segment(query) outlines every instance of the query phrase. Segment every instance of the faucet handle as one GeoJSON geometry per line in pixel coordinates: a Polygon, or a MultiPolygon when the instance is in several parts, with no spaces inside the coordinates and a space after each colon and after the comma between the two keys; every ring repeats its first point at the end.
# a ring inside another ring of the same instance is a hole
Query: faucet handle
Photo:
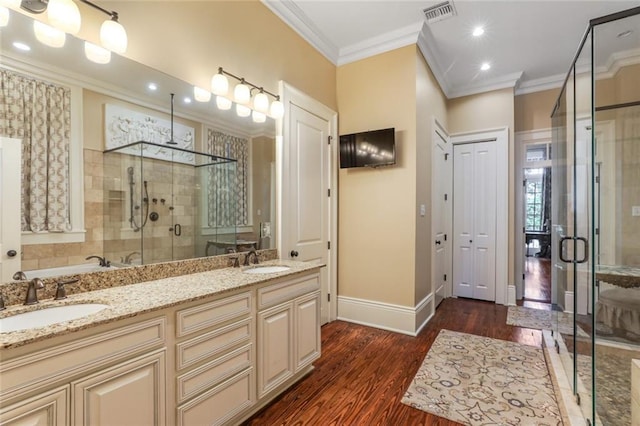
{"type": "Polygon", "coordinates": [[[5,308],[5,304],[4,299],[2,293],[0,293],[0,311],[7,309],[5,308]]]}
{"type": "Polygon", "coordinates": [[[22,271],[17,271],[13,276],[12,278],[15,280],[21,280],[19,281],[27,280],[27,278],[26,274],[22,271]]]}
{"type": "Polygon", "coordinates": [[[79,281],[79,279],[72,279],[70,280],[57,282],[56,293],[54,300],[61,300],[66,298],[66,291],[64,285],[69,284],[75,283],[79,281]]]}

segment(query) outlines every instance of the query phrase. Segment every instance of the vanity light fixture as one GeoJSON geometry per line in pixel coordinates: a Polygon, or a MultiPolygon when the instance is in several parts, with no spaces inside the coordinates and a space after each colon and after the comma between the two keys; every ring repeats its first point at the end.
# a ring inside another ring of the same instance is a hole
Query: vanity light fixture
{"type": "Polygon", "coordinates": [[[47,14],[49,22],[53,27],[70,34],[74,35],[79,32],[81,25],[81,17],[79,9],[73,0],[49,0],[47,7],[47,14]]]}
{"type": "Polygon", "coordinates": [[[8,25],[10,17],[10,12],[8,8],[4,6],[0,5],[0,27],[4,27],[8,25]]]}
{"type": "Polygon", "coordinates": [[[472,34],[474,37],[478,37],[484,34],[485,31],[483,27],[479,26],[477,27],[475,27],[472,33],[472,34]]]}
{"type": "Polygon", "coordinates": [[[483,62],[480,68],[482,71],[486,71],[490,69],[491,67],[491,65],[487,62],[484,63],[483,62]]]}
{"type": "Polygon", "coordinates": [[[35,20],[33,22],[34,33],[37,40],[46,45],[55,48],[59,48],[64,46],[66,41],[66,33],[58,29],[45,24],[39,21],[35,20]]]}
{"type": "Polygon", "coordinates": [[[208,91],[199,87],[195,86],[194,89],[194,99],[199,102],[210,102],[212,93],[208,91]]]}
{"type": "MultiPolygon", "coordinates": [[[[272,118],[277,119],[282,118],[284,114],[284,106],[280,100],[279,96],[245,80],[243,77],[239,77],[226,71],[222,67],[218,67],[218,73],[212,77],[212,92],[217,95],[221,96],[225,96],[228,91],[229,84],[226,75],[235,79],[240,83],[235,87],[234,94],[234,101],[242,106],[249,105],[251,98],[251,90],[255,88],[258,92],[254,97],[252,105],[253,109],[266,115],[268,113],[272,118]],[[269,99],[267,95],[271,95],[274,99],[269,106],[269,99]]],[[[246,113],[246,110],[242,108],[236,108],[236,112],[246,113]]],[[[251,113],[247,113],[247,116],[251,113]]]]}
{"type": "Polygon", "coordinates": [[[106,64],[110,62],[111,58],[111,51],[87,41],[85,41],[84,51],[87,58],[91,61],[98,64],[106,64]]]}

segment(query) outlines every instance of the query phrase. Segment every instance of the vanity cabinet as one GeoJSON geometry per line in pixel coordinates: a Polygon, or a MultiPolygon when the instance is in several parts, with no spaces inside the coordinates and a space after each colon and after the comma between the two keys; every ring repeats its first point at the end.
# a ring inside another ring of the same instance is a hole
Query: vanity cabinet
{"type": "Polygon", "coordinates": [[[32,397],[9,406],[0,411],[0,424],[8,426],[44,426],[65,425],[69,424],[69,412],[67,408],[69,399],[69,386],[63,386],[47,392],[40,393],[32,397]]]}
{"type": "Polygon", "coordinates": [[[320,303],[319,276],[316,274],[269,285],[258,290],[259,305],[262,309],[258,313],[258,397],[263,398],[320,357],[320,303]]]}

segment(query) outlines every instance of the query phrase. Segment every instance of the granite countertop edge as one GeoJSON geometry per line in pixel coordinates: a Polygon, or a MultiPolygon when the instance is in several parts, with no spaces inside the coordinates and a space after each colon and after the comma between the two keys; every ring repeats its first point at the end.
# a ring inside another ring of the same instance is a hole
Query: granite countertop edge
{"type": "Polygon", "coordinates": [[[45,300],[35,306],[13,305],[0,313],[0,319],[17,314],[51,307],[87,303],[102,303],[110,306],[98,312],[77,319],[37,328],[0,333],[0,350],[10,349],[101,325],[203,299],[220,294],[260,284],[283,277],[294,277],[299,274],[326,266],[321,263],[292,261],[288,260],[273,260],[256,265],[238,268],[226,268],[167,278],[75,294],[61,301],[45,300]],[[288,266],[289,270],[282,272],[259,274],[250,274],[243,271],[258,266],[288,266]]]}

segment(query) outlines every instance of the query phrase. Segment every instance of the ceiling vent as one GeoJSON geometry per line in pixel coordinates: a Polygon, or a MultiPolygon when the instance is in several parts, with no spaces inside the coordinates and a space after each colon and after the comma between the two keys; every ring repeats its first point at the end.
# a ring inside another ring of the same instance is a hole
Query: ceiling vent
{"type": "Polygon", "coordinates": [[[446,1],[425,9],[423,9],[423,12],[427,21],[429,24],[437,22],[454,16],[457,14],[454,5],[452,1],[446,1]]]}

